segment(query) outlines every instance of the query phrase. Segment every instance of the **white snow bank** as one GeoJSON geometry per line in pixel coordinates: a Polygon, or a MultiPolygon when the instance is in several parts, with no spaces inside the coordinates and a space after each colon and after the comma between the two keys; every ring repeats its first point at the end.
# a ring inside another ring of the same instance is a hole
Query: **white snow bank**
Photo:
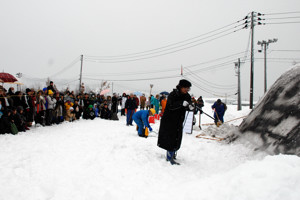
{"type": "MultiPolygon", "coordinates": [[[[165,160],[165,151],[157,147],[157,133],[151,133],[147,139],[138,137],[134,127],[126,127],[124,117],[120,117],[120,121],[109,121],[98,119],[91,121],[82,120],[71,123],[67,122],[57,126],[32,128],[30,131],[16,135],[0,135],[0,182],[1,188],[0,199],[7,200],[69,200],[129,199],[133,200],[154,199],[254,199],[300,199],[300,158],[295,156],[266,156],[264,152],[254,151],[252,146],[241,143],[227,144],[198,138],[194,136],[203,131],[196,131],[191,135],[184,134],[182,146],[179,152],[177,161],[182,164],[178,166],[173,166],[165,160]]],[[[231,126],[227,125],[222,130],[232,131],[231,126]]],[[[160,123],[156,123],[152,128],[157,131],[160,123]]],[[[203,117],[203,121],[209,119],[203,117]]]]}

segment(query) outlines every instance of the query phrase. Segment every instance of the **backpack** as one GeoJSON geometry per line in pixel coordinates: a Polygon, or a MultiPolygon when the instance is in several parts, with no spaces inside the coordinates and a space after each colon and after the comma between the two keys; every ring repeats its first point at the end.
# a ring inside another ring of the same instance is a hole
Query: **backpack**
{"type": "Polygon", "coordinates": [[[16,125],[13,123],[11,123],[11,132],[14,136],[15,135],[18,133],[18,129],[16,125]]]}

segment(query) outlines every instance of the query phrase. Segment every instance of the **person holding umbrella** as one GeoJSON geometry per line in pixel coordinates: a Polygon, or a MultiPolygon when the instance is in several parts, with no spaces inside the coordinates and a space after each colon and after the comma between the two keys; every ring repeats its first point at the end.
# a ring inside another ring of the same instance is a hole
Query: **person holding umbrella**
{"type": "Polygon", "coordinates": [[[175,162],[176,157],[176,153],[180,148],[182,139],[183,123],[185,118],[185,114],[186,110],[192,110],[195,108],[191,104],[191,97],[188,93],[192,84],[188,81],[183,78],[176,87],[170,94],[167,99],[167,103],[164,114],[161,120],[159,131],[158,141],[157,145],[161,148],[167,150],[167,159],[172,165],[180,163],[175,162]]]}

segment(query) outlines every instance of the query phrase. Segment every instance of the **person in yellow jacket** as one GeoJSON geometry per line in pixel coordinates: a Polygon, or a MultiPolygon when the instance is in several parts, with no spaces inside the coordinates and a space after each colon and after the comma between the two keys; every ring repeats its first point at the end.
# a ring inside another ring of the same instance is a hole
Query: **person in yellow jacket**
{"type": "Polygon", "coordinates": [[[69,100],[66,102],[65,103],[65,108],[67,112],[70,108],[71,106],[72,108],[74,104],[69,100]]]}

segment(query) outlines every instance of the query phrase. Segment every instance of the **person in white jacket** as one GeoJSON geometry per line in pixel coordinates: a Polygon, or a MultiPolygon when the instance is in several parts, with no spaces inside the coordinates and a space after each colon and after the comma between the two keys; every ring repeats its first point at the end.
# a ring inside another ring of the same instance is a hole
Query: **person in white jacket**
{"type": "Polygon", "coordinates": [[[46,125],[50,126],[51,125],[53,124],[53,111],[56,105],[56,100],[53,95],[54,95],[53,91],[52,90],[48,90],[48,95],[46,97],[47,104],[46,117],[46,125]]]}
{"type": "Polygon", "coordinates": [[[124,93],[123,92],[121,103],[121,116],[125,116],[125,105],[126,101],[128,98],[126,94],[124,93]]]}

